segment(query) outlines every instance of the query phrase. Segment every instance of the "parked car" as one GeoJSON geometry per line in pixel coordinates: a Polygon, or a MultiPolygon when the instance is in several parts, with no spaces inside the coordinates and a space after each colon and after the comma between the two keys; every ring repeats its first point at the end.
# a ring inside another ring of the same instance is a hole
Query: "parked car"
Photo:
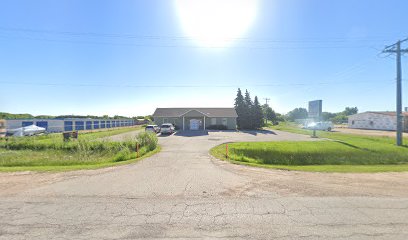
{"type": "Polygon", "coordinates": [[[174,133],[175,129],[174,125],[171,123],[165,123],[161,125],[161,130],[159,131],[163,134],[170,134],[174,133]]]}
{"type": "Polygon", "coordinates": [[[159,133],[160,131],[160,127],[157,125],[148,125],[145,127],[145,131],[150,131],[155,133],[159,133]]]}
{"type": "Polygon", "coordinates": [[[332,122],[313,122],[311,123],[310,123],[305,127],[306,129],[317,130],[331,131],[333,129],[333,125],[332,122]]]}

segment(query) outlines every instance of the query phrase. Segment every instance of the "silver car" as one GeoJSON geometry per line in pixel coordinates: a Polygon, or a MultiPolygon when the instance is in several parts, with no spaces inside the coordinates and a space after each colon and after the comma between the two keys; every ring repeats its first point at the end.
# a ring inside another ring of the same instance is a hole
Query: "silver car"
{"type": "Polygon", "coordinates": [[[150,131],[155,133],[159,133],[160,131],[160,127],[156,125],[148,125],[145,127],[145,131],[150,131]]]}
{"type": "Polygon", "coordinates": [[[173,124],[171,123],[165,123],[161,125],[161,130],[159,131],[163,134],[173,134],[175,130],[175,128],[173,124]]]}

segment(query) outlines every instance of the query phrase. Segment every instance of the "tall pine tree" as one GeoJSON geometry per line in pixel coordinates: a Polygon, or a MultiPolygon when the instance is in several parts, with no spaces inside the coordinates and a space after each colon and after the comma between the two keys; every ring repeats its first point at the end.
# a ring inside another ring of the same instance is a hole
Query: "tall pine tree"
{"type": "Polygon", "coordinates": [[[252,112],[253,103],[250,96],[250,93],[246,89],[244,100],[245,104],[245,108],[243,116],[243,124],[242,124],[244,129],[253,129],[252,112]]]}
{"type": "Polygon", "coordinates": [[[255,129],[260,129],[263,125],[263,113],[262,108],[258,100],[258,98],[256,95],[255,97],[252,109],[252,128],[255,129]]]}
{"type": "Polygon", "coordinates": [[[237,96],[235,99],[235,104],[234,104],[236,112],[237,112],[238,116],[237,121],[237,125],[239,129],[243,128],[243,122],[242,124],[244,118],[245,112],[245,105],[244,98],[240,89],[238,87],[237,96]]]}
{"type": "Polygon", "coordinates": [[[235,109],[238,115],[237,124],[239,129],[260,129],[263,125],[263,110],[260,104],[257,96],[255,96],[254,103],[252,100],[248,91],[248,90],[245,91],[245,95],[243,96],[240,88],[238,88],[237,95],[235,99],[235,109]]]}

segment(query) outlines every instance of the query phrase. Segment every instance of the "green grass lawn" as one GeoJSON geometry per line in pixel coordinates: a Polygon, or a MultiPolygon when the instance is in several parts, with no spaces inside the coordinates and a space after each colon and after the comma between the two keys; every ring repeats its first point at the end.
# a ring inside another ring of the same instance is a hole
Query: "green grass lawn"
{"type": "MultiPolygon", "coordinates": [[[[86,138],[93,139],[107,137],[124,133],[134,131],[143,129],[144,128],[140,125],[136,125],[138,126],[127,127],[115,128],[111,129],[107,129],[103,131],[96,131],[79,133],[79,137],[82,138],[86,138]]],[[[60,132],[59,135],[61,134],[60,132]]]]}
{"type": "MultiPolygon", "coordinates": [[[[394,138],[386,137],[363,136],[346,134],[331,132],[322,132],[318,131],[318,136],[322,138],[322,141],[310,142],[273,142],[229,143],[229,161],[237,163],[255,166],[293,170],[328,172],[372,172],[395,171],[408,171],[408,149],[406,146],[402,147],[396,147],[394,138]]],[[[311,135],[312,131],[297,128],[293,125],[286,124],[272,127],[275,129],[303,134],[311,135]]],[[[211,150],[212,155],[221,159],[226,159],[225,154],[225,145],[220,145],[211,150]]]]}
{"type": "MultiPolygon", "coordinates": [[[[98,131],[99,130],[87,131],[79,131],[78,138],[78,139],[83,140],[93,140],[95,139],[107,137],[124,133],[139,130],[143,129],[142,128],[141,126],[133,126],[131,127],[126,127],[118,128],[106,129],[98,131]]],[[[45,143],[59,141],[57,142],[62,142],[63,138],[62,137],[62,133],[52,133],[50,134],[32,137],[34,139],[39,142],[43,142],[45,143]]],[[[1,145],[1,140],[0,143],[1,145]]]]}
{"type": "MultiPolygon", "coordinates": [[[[45,171],[58,172],[63,171],[82,170],[86,170],[97,169],[107,167],[118,166],[137,162],[147,157],[151,156],[160,151],[160,146],[158,146],[152,151],[147,152],[138,158],[134,155],[130,159],[122,161],[114,161],[106,156],[102,156],[102,158],[97,158],[97,156],[91,161],[82,162],[77,160],[72,161],[74,156],[69,157],[70,155],[63,154],[61,158],[55,158],[56,154],[58,157],[58,153],[53,151],[45,152],[35,152],[33,156],[33,152],[28,151],[26,152],[12,153],[17,157],[21,156],[18,162],[9,166],[0,166],[0,172],[32,171],[45,172],[45,171]],[[69,164],[64,164],[64,160],[70,160],[69,164]],[[27,164],[23,163],[27,160],[27,164]],[[29,158],[30,155],[33,157],[29,158]]],[[[0,148],[0,159],[3,152],[0,148]]]]}
{"type": "Polygon", "coordinates": [[[13,138],[5,139],[0,140],[0,171],[33,170],[66,170],[95,168],[120,164],[137,159],[136,144],[139,143],[139,159],[158,150],[156,135],[142,132],[138,137],[118,142],[103,140],[99,141],[100,138],[110,136],[140,129],[141,128],[124,128],[105,131],[84,133],[79,135],[78,140],[73,140],[66,142],[63,141],[62,134],[52,134],[40,136],[13,138]]]}

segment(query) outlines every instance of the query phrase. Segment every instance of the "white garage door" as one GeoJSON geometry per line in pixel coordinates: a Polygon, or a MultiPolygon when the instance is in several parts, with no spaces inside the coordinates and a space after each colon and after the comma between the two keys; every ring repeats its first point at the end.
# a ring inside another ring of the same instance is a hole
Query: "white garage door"
{"type": "Polygon", "coordinates": [[[190,130],[199,130],[200,124],[200,120],[195,119],[191,119],[190,122],[190,130]]]}

